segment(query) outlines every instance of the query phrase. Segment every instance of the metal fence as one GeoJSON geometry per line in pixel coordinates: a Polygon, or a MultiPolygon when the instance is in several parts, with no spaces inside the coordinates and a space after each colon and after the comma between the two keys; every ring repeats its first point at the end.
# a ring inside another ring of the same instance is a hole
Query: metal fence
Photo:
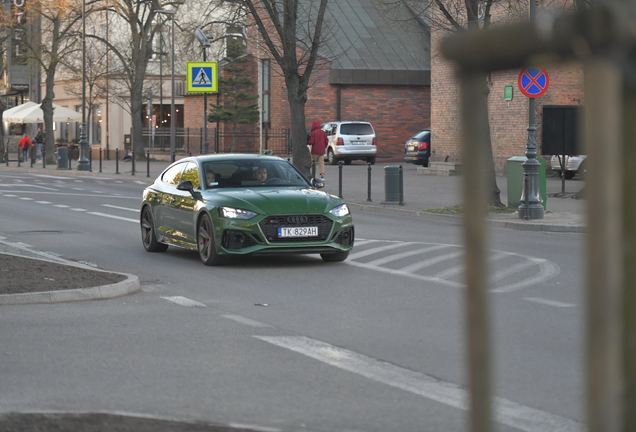
{"type": "MultiPolygon", "coordinates": [[[[261,150],[268,150],[277,155],[291,155],[290,138],[290,129],[264,129],[261,135],[258,131],[254,132],[237,131],[235,134],[226,129],[208,128],[208,153],[257,153],[261,150]]],[[[204,154],[204,128],[175,128],[175,149],[177,153],[194,154],[204,154]]],[[[152,135],[145,129],[143,137],[145,149],[154,152],[169,153],[171,149],[171,132],[169,128],[159,128],[152,135]]]]}

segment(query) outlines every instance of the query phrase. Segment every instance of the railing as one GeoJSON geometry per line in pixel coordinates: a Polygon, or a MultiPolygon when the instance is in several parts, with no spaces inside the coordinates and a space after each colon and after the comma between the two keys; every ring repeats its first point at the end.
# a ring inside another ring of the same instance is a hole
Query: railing
{"type": "MultiPolygon", "coordinates": [[[[264,129],[261,136],[258,132],[247,132],[239,131],[234,134],[230,131],[213,128],[208,128],[208,153],[258,153],[262,150],[268,150],[277,155],[286,155],[291,154],[290,139],[290,129],[264,129]]],[[[176,128],[175,133],[175,153],[196,154],[204,154],[204,128],[176,128]]],[[[154,152],[169,153],[171,149],[171,136],[169,128],[156,129],[154,136],[149,135],[148,130],[144,130],[143,137],[145,149],[154,152]]]]}

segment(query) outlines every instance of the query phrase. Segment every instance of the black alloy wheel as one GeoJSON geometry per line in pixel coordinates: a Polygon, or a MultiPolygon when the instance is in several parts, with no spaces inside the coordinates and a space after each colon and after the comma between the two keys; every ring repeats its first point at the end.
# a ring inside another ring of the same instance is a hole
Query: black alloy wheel
{"type": "Polygon", "coordinates": [[[149,252],[165,252],[169,246],[156,240],[152,211],[150,206],[145,206],[142,211],[140,223],[141,225],[141,232],[143,247],[149,252]]]}
{"type": "Polygon", "coordinates": [[[204,213],[199,220],[197,230],[197,246],[200,258],[203,263],[208,266],[215,266],[223,264],[224,260],[216,252],[216,247],[214,238],[213,225],[209,215],[204,213]]]}

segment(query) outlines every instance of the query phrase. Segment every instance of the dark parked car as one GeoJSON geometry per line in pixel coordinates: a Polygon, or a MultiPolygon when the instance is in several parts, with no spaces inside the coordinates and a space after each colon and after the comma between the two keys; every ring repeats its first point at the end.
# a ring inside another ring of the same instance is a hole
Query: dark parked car
{"type": "Polygon", "coordinates": [[[405,144],[404,155],[404,160],[410,163],[422,165],[428,167],[430,155],[431,155],[431,131],[427,129],[419,132],[408,139],[405,144]]]}
{"type": "Polygon", "coordinates": [[[275,156],[219,154],[185,158],[170,165],[143,193],[140,218],[142,243],[148,252],[164,252],[170,245],[198,251],[201,260],[207,265],[222,265],[230,256],[286,253],[307,254],[319,254],[325,262],[345,261],[354,243],[354,228],[352,218],[347,206],[339,197],[317,190],[324,185],[319,180],[306,178],[289,162],[275,156]]]}

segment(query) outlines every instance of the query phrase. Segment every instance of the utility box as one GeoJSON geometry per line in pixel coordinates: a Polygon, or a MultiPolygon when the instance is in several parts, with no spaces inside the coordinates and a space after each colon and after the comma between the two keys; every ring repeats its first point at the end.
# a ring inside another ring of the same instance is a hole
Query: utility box
{"type": "MultiPolygon", "coordinates": [[[[527,159],[524,155],[507,159],[506,167],[507,177],[507,208],[517,210],[521,203],[521,198],[524,185],[524,174],[522,165],[527,159]]],[[[546,178],[546,163],[545,159],[536,157],[536,160],[540,163],[539,174],[539,194],[542,200],[542,205],[546,211],[547,209],[546,178]]]]}
{"type": "Polygon", "coordinates": [[[400,203],[400,185],[399,183],[400,179],[399,174],[400,166],[384,166],[385,188],[385,203],[400,203]]]}
{"type": "Polygon", "coordinates": [[[56,150],[57,156],[57,169],[69,169],[69,164],[68,147],[64,146],[58,146],[56,150]]]}

